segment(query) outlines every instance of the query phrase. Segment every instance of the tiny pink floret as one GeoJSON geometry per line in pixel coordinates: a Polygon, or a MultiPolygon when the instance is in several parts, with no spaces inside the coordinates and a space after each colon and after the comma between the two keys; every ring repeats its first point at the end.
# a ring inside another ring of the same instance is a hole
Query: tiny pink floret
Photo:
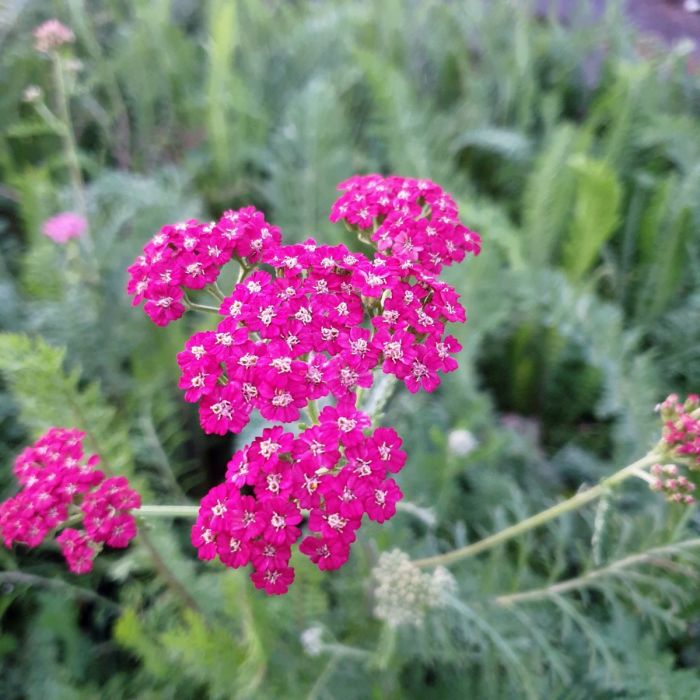
{"type": "Polygon", "coordinates": [[[83,236],[87,229],[87,222],[85,218],[79,214],[72,212],[63,212],[45,220],[42,226],[42,233],[57,243],[62,245],[74,238],[79,238],[83,236]]]}

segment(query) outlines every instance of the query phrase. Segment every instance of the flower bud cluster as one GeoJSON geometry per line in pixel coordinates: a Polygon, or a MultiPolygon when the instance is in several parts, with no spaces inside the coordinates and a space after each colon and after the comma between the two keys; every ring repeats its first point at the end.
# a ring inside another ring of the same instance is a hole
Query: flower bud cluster
{"type": "Polygon", "coordinates": [[[402,441],[393,429],[380,427],[371,432],[369,416],[356,409],[354,400],[347,397],[334,406],[325,406],[317,424],[305,429],[296,438],[279,426],[268,428],[249,445],[238,451],[229,462],[225,482],[213,488],[202,500],[198,518],[192,530],[192,541],[201,559],[217,558],[227,566],[236,568],[253,563],[251,578],[255,585],[270,594],[284,594],[295,577],[289,564],[292,546],[301,536],[302,512],[308,512],[308,529],[313,533],[302,540],[298,548],[322,570],[337,569],[346,562],[363,517],[381,523],[393,517],[402,494],[395,481],[387,476],[401,470],[407,457],[401,449],[402,441]]]}
{"type": "Polygon", "coordinates": [[[691,469],[700,469],[700,397],[695,394],[689,395],[685,402],[681,403],[676,394],[671,394],[666,400],[657,407],[661,415],[663,422],[662,442],[665,446],[669,456],[676,461],[682,461],[691,469]]]}
{"type": "Polygon", "coordinates": [[[695,502],[696,498],[692,495],[696,488],[695,484],[686,477],[680,474],[677,465],[673,464],[656,464],[651,467],[651,474],[654,478],[650,485],[652,490],[664,493],[669,501],[686,505],[690,505],[695,502]]]}
{"type": "Polygon", "coordinates": [[[97,455],[84,456],[82,442],[85,434],[75,429],[51,428],[18,456],[14,464],[14,473],[22,487],[19,493],[0,504],[0,535],[6,547],[11,547],[15,542],[35,548],[60,529],[65,527],[56,539],[71,571],[75,573],[86,573],[92,570],[94,557],[104,545],[117,548],[126,547],[136,534],[136,523],[129,511],[140,506],[140,496],[129,487],[125,477],[105,478],[104,473],[98,469],[99,459],[97,455]],[[64,526],[82,523],[82,530],[64,526]]]}
{"type": "Polygon", "coordinates": [[[447,569],[439,567],[430,573],[423,572],[412,562],[407,554],[399,549],[381,554],[378,562],[373,571],[373,576],[376,581],[374,614],[377,618],[386,622],[389,626],[396,627],[403,625],[422,625],[427,609],[445,608],[450,596],[456,594],[456,581],[447,569]]]}

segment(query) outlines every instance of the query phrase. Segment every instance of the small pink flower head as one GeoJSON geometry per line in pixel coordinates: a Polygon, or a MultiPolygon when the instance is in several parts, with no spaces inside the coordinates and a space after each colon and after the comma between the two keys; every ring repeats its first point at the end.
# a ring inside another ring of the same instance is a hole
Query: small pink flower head
{"type": "Polygon", "coordinates": [[[65,44],[73,43],[75,40],[75,35],[73,31],[56,19],[50,19],[35,28],[33,34],[35,41],[35,48],[39,53],[49,54],[65,44]]]}
{"type": "Polygon", "coordinates": [[[87,220],[82,216],[73,212],[64,212],[47,219],[42,226],[42,233],[57,243],[62,245],[72,238],[78,238],[83,236],[87,229],[87,220]]]}
{"type": "Polygon", "coordinates": [[[19,454],[15,461],[13,472],[22,487],[17,494],[0,504],[0,540],[8,549],[16,543],[35,548],[62,528],[56,539],[71,571],[77,574],[90,572],[95,557],[105,544],[111,547],[125,548],[136,535],[136,522],[130,511],[140,507],[140,495],[130,488],[125,477],[107,477],[96,468],[100,460],[98,455],[84,455],[82,442],[85,434],[75,429],[52,427],[19,454]],[[71,527],[63,528],[70,523],[81,523],[81,529],[71,527]]]}

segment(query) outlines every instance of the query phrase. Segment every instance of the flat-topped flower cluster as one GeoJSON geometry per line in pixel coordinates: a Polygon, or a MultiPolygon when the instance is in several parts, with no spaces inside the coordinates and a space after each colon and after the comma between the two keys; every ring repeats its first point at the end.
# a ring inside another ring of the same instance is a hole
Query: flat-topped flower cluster
{"type": "Polygon", "coordinates": [[[343,221],[359,233],[362,239],[374,242],[378,250],[397,259],[414,261],[424,270],[437,274],[445,266],[462,261],[467,253],[479,254],[481,244],[480,236],[461,223],[457,205],[451,195],[430,180],[419,180],[394,176],[369,175],[352,177],[340,183],[337,188],[345,193],[333,204],[330,217],[331,222],[343,221]]]}
{"type": "Polygon", "coordinates": [[[303,430],[297,437],[278,426],[267,429],[248,446],[236,453],[228,465],[225,483],[212,489],[202,501],[198,519],[193,528],[192,540],[202,560],[217,557],[226,565],[235,568],[253,563],[253,583],[269,593],[284,593],[293,579],[293,569],[289,566],[291,547],[301,536],[302,509],[308,511],[308,528],[313,534],[302,540],[299,549],[322,570],[337,569],[345,563],[363,516],[380,523],[392,517],[402,495],[397,483],[387,475],[398,472],[406,462],[406,454],[400,449],[401,440],[393,429],[380,427],[368,435],[370,417],[355,409],[352,400],[344,400],[336,407],[326,406],[321,413],[319,424],[303,430]]]}
{"type": "Polygon", "coordinates": [[[97,468],[100,460],[97,455],[85,456],[83,448],[84,433],[77,430],[53,427],[16,457],[13,471],[22,488],[17,494],[0,504],[0,535],[6,548],[16,543],[36,547],[60,531],[56,539],[71,571],[75,573],[87,573],[92,569],[94,558],[104,545],[117,548],[126,547],[136,534],[136,523],[130,511],[140,506],[140,496],[129,485],[125,477],[106,478],[104,473],[97,468]],[[82,524],[82,530],[72,526],[82,524]]]}
{"type": "Polygon", "coordinates": [[[191,538],[202,559],[218,558],[229,567],[253,564],[252,582],[269,593],[284,593],[293,579],[290,546],[301,537],[300,525],[306,516],[311,534],[301,541],[300,550],[322,569],[336,569],[344,563],[364,515],[381,523],[393,515],[402,492],[388,473],[396,473],[407,459],[393,428],[372,428],[373,417],[359,408],[359,395],[372,387],[381,374],[393,375],[412,392],[436,390],[442,373],[455,371],[460,343],[446,331],[448,324],[467,320],[456,291],[436,276],[442,268],[479,251],[479,237],[460,222],[453,197],[428,180],[371,175],[354,177],[338,185],[343,193],[332,208],[331,221],[342,220],[371,249],[369,254],[351,251],[346,245],[327,246],[310,239],[298,244],[282,245],[281,233],[252,207],[226,213],[214,223],[191,221],[161,229],[129,270],[128,292],[158,326],[180,318],[188,309],[212,311],[218,317],[214,328],[193,334],[177,357],[185,400],[199,405],[200,424],[207,434],[241,433],[256,410],[267,420],[282,424],[308,420],[297,436],[277,424],[234,455],[224,483],[211,490],[203,500],[191,538]],[[240,265],[239,279],[230,294],[224,295],[218,284],[223,266],[235,259],[240,265]],[[192,297],[202,290],[216,299],[216,306],[204,306],[192,297]]]}
{"type": "Polygon", "coordinates": [[[144,251],[128,269],[129,277],[127,292],[132,296],[134,306],[144,302],[144,310],[155,324],[163,326],[181,317],[186,311],[186,294],[188,290],[200,290],[217,280],[223,267],[234,258],[249,267],[259,262],[265,249],[274,249],[281,243],[281,235],[278,229],[267,224],[262,213],[251,207],[226,212],[218,222],[203,223],[193,220],[163,227],[147,244],[144,251]]]}
{"type": "Polygon", "coordinates": [[[303,244],[279,247],[265,251],[261,259],[272,271],[258,270],[246,277],[219,305],[222,318],[215,329],[194,334],[177,358],[182,372],[180,383],[187,401],[200,403],[200,423],[206,433],[241,432],[255,408],[267,420],[285,423],[297,421],[308,402],[332,395],[338,400],[354,395],[358,388],[370,388],[374,381],[373,372],[378,368],[401,379],[410,391],[434,390],[440,382],[440,373],[454,370],[458,366],[452,355],[461,349],[456,339],[444,333],[447,322],[466,320],[453,288],[412,264],[378,255],[371,261],[360,253],[350,253],[345,246],[319,246],[310,240],[303,244]]]}

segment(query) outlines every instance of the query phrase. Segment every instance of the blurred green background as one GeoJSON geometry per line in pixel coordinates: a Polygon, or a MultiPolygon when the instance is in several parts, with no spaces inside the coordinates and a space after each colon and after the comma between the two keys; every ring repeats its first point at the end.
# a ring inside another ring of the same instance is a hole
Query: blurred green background
{"type": "Polygon", "coordinates": [[[460,367],[432,396],[396,393],[386,419],[405,437],[410,458],[399,482],[414,512],[403,511],[385,526],[366,526],[346,568],[324,575],[300,559],[295,585],[285,598],[269,599],[252,588],[245,575],[195,561],[185,522],[153,527],[152,539],[196,605],[183,604],[141,547],[100,557],[91,576],[68,575],[55,549],[0,551],[0,698],[60,698],[683,698],[700,697],[700,600],[694,563],[602,578],[597,588],[506,610],[494,600],[499,595],[549,584],[698,532],[697,516],[666,505],[640,484],[454,570],[463,604],[458,612],[430,614],[421,628],[390,630],[373,618],[373,567],[379,552],[400,547],[416,558],[475,539],[569,495],[644,453],[659,437],[654,405],[672,391],[687,392],[700,388],[700,78],[687,45],[668,47],[636,34],[614,3],[594,21],[582,1],[566,24],[524,2],[465,0],[316,0],[8,0],[0,9],[0,328],[0,445],[2,494],[11,494],[10,459],[47,424],[89,426],[110,462],[137,480],[149,503],[193,502],[223,477],[226,461],[242,439],[205,437],[177,388],[175,354],[195,327],[192,319],[157,330],[124,294],[125,269],[160,226],[190,216],[217,217],[223,209],[256,204],[289,240],[353,241],[326,220],[337,182],[355,173],[375,171],[433,179],[455,195],[465,224],[483,234],[483,255],[445,273],[466,303],[470,322],[455,332],[464,346],[460,367]],[[40,234],[46,217],[77,206],[64,134],[42,109],[61,107],[50,60],[33,50],[32,29],[52,16],[74,29],[77,42],[64,53],[66,89],[95,252],[94,265],[40,234]],[[40,102],[23,99],[28,85],[42,88],[40,102]]]}

